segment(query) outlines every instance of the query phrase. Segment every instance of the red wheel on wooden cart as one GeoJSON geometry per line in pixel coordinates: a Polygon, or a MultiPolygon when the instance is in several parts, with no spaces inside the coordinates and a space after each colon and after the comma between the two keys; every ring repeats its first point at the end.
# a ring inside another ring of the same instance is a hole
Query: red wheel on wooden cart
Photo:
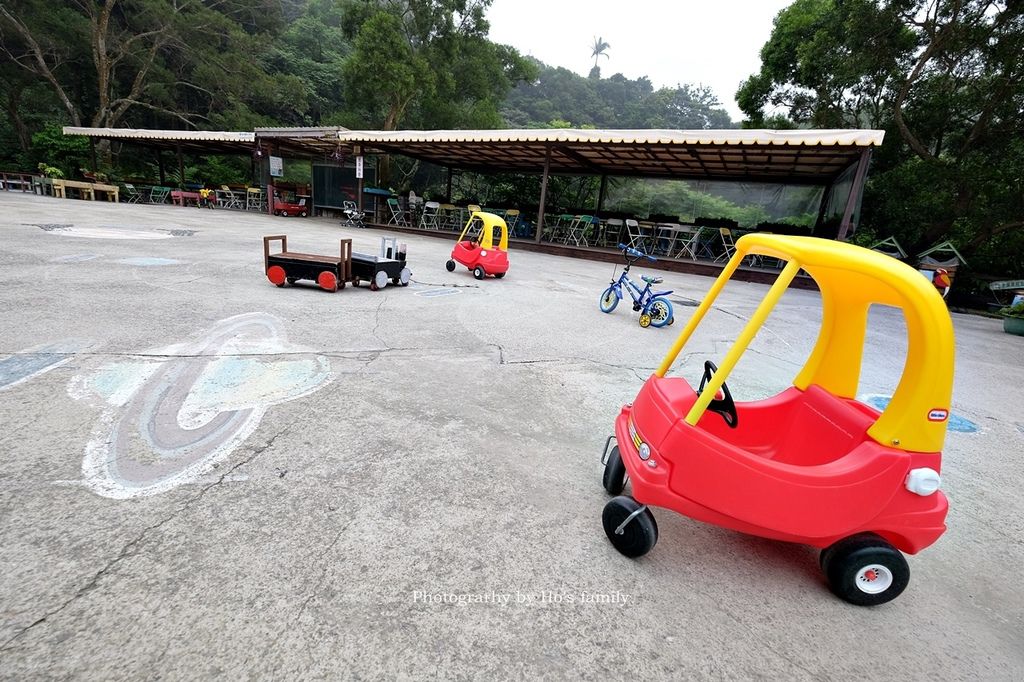
{"type": "Polygon", "coordinates": [[[337,290],[338,286],[338,282],[335,274],[329,271],[322,271],[317,278],[317,283],[322,289],[333,292],[337,290]]]}
{"type": "Polygon", "coordinates": [[[270,281],[277,286],[280,287],[284,286],[286,279],[286,275],[285,270],[280,266],[274,265],[267,269],[267,276],[270,281]]]}

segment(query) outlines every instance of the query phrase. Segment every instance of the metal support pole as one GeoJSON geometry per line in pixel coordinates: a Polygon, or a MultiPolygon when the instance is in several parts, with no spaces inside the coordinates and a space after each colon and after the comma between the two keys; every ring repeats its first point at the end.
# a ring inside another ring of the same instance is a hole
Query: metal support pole
{"type": "Polygon", "coordinates": [[[96,151],[96,147],[95,138],[90,136],[89,141],[90,139],[91,160],[93,173],[98,172],[98,168],[96,151]]]}
{"type": "Polygon", "coordinates": [[[452,169],[449,165],[447,168],[447,182],[446,199],[446,203],[452,203],[452,169]]]}
{"type": "Polygon", "coordinates": [[[541,185],[540,200],[538,208],[535,242],[540,244],[543,233],[546,197],[550,168],[551,146],[546,147],[545,161],[541,185]]]}
{"type": "Polygon", "coordinates": [[[181,147],[180,143],[176,144],[176,149],[178,165],[179,177],[179,181],[178,185],[179,189],[184,189],[184,180],[185,182],[184,169],[183,156],[181,147]]]}
{"type": "Polygon", "coordinates": [[[870,147],[862,150],[858,165],[848,198],[844,213],[837,237],[837,241],[845,241],[852,228],[852,218],[855,208],[859,205],[863,190],[871,154],[870,147]]]}
{"type": "Polygon", "coordinates": [[[166,186],[166,179],[165,168],[161,149],[156,148],[156,154],[159,173],[159,177],[161,186],[166,186]]]}
{"type": "Polygon", "coordinates": [[[597,204],[596,212],[602,211],[607,187],[607,175],[601,175],[600,181],[600,185],[597,204]]]}

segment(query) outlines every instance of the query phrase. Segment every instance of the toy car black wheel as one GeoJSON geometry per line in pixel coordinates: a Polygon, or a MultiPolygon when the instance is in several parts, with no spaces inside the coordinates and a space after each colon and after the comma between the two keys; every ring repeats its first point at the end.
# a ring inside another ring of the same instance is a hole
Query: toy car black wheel
{"type": "Polygon", "coordinates": [[[476,279],[481,280],[485,277],[486,273],[482,267],[478,265],[473,270],[473,274],[476,279]]]}
{"type": "Polygon", "coordinates": [[[495,273],[494,277],[497,279],[500,279],[504,277],[506,273],[502,272],[503,273],[495,273]]]}
{"type": "Polygon", "coordinates": [[[303,211],[299,213],[300,218],[301,217],[307,217],[307,212],[305,211],[303,211]]]}
{"type": "Polygon", "coordinates": [[[394,286],[398,286],[402,283],[401,282],[400,278],[397,277],[393,277],[391,281],[394,286]]]}
{"type": "Polygon", "coordinates": [[[452,272],[456,269],[456,264],[454,260],[448,260],[446,263],[446,267],[447,271],[452,272]]]}
{"type": "Polygon", "coordinates": [[[289,278],[286,278],[286,282],[290,285],[292,285],[297,281],[296,278],[291,277],[287,277],[289,278]]]}
{"type": "Polygon", "coordinates": [[[909,567],[902,553],[878,535],[865,533],[840,540],[822,552],[821,563],[830,587],[834,594],[849,603],[862,606],[872,606],[885,603],[898,597],[908,585],[910,574],[909,567]]]}
{"type": "Polygon", "coordinates": [[[609,501],[604,508],[602,516],[603,524],[607,537],[618,551],[627,557],[636,558],[644,555],[655,546],[658,536],[657,524],[649,509],[629,496],[618,496],[609,501]]]}
{"type": "Polygon", "coordinates": [[[613,446],[609,452],[604,469],[602,483],[607,492],[612,495],[619,495],[624,490],[626,471],[618,446],[613,446]]]}

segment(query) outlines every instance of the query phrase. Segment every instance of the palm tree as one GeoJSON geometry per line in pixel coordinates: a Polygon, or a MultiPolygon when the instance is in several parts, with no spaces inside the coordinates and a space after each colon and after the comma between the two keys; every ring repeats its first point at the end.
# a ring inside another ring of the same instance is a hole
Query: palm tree
{"type": "Polygon", "coordinates": [[[592,47],[592,56],[595,60],[595,69],[598,64],[598,58],[601,56],[605,56],[606,58],[610,58],[606,51],[610,48],[610,44],[606,42],[600,37],[595,37],[592,47]]]}

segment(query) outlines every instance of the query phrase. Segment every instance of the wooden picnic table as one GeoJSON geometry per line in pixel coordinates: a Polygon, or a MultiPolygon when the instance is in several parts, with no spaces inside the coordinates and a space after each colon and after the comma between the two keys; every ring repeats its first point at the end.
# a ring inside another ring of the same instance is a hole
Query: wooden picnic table
{"type": "Polygon", "coordinates": [[[84,200],[95,200],[95,194],[97,191],[105,194],[107,200],[116,203],[119,199],[119,189],[117,186],[100,183],[94,183],[54,178],[52,184],[54,196],[58,198],[67,198],[67,194],[66,190],[69,188],[78,190],[84,200]]]}
{"type": "Polygon", "coordinates": [[[200,194],[196,192],[180,190],[174,190],[170,192],[172,203],[181,206],[185,206],[187,202],[191,201],[198,205],[200,198],[200,194]]]}

